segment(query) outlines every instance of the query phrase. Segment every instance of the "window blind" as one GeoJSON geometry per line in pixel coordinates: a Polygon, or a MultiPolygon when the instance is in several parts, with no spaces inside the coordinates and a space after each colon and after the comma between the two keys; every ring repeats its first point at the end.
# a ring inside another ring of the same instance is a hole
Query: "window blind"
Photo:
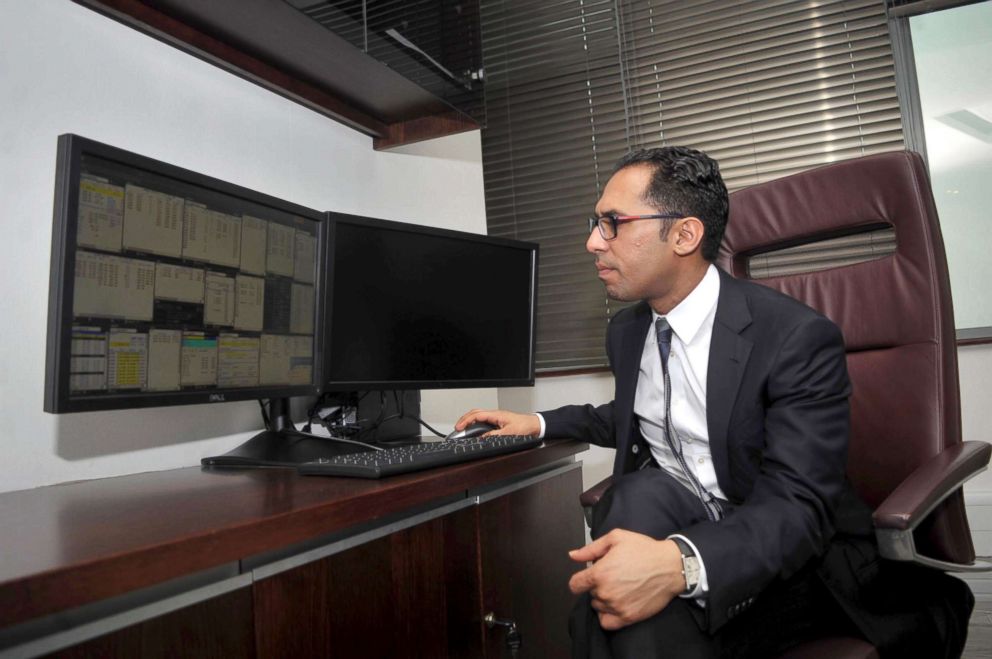
{"type": "Polygon", "coordinates": [[[892,227],[814,242],[751,256],[747,260],[748,276],[753,279],[760,279],[829,269],[882,258],[895,252],[896,242],[894,229],[892,227]]]}
{"type": "Polygon", "coordinates": [[[483,160],[489,233],[541,243],[537,327],[538,369],[565,369],[605,365],[603,346],[610,307],[584,246],[587,235],[586,222],[615,161],[626,151],[625,115],[613,0],[533,2],[529,0],[483,0],[481,7],[487,124],[483,131],[483,160]]]}
{"type": "Polygon", "coordinates": [[[878,0],[824,0],[808,2],[789,0],[715,0],[689,3],[678,0],[641,0],[621,3],[622,45],[631,110],[632,146],[688,145],[706,152],[718,161],[730,191],[831,162],[904,147],[884,1],[878,0]]]}
{"type": "MultiPolygon", "coordinates": [[[[606,298],[584,249],[586,234],[582,219],[589,215],[616,159],[630,148],[681,145],[702,149],[719,161],[729,189],[734,190],[838,160],[904,148],[884,0],[718,0],[687,2],[680,0],[553,1],[483,0],[481,9],[486,88],[487,124],[483,131],[483,162],[490,233],[541,242],[537,364],[542,371],[603,366],[605,323],[618,307],[606,298]]],[[[876,258],[892,245],[890,238],[866,235],[781,254],[765,254],[753,263],[755,277],[841,265],[858,258],[876,258]]]]}

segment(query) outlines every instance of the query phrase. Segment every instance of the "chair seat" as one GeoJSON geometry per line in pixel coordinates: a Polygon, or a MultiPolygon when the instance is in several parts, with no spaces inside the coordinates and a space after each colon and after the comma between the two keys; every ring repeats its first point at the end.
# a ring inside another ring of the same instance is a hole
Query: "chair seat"
{"type": "Polygon", "coordinates": [[[780,655],[777,659],[880,659],[875,647],[863,640],[851,637],[832,637],[807,642],[793,648],[780,655]]]}

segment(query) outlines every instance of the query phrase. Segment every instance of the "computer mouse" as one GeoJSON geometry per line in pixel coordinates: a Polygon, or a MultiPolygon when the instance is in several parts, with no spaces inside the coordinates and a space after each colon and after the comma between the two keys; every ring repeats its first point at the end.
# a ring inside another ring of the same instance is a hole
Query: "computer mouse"
{"type": "Polygon", "coordinates": [[[498,426],[483,422],[476,422],[470,424],[460,431],[456,430],[448,434],[444,439],[450,440],[477,437],[493,430],[498,429],[498,426]]]}

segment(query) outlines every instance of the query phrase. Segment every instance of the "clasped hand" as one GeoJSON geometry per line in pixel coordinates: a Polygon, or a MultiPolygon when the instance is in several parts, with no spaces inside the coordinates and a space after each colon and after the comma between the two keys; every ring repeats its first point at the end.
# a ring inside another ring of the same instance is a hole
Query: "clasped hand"
{"type": "Polygon", "coordinates": [[[590,593],[593,607],[597,612],[601,626],[607,630],[615,630],[651,617],[666,607],[672,599],[685,590],[686,584],[682,571],[681,554],[676,544],[670,540],[657,540],[642,534],[616,529],[581,548],[569,552],[570,558],[578,562],[593,562],[589,566],[573,575],[568,584],[573,594],[590,593]]]}

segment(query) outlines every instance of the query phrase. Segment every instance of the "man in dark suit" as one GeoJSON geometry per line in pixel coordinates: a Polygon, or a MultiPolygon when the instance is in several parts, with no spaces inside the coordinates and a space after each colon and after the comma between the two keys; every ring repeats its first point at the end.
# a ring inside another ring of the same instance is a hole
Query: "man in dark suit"
{"type": "MultiPolygon", "coordinates": [[[[479,420],[499,425],[498,433],[572,437],[615,448],[614,483],[594,509],[591,544],[572,552],[572,560],[593,563],[573,576],[569,586],[580,597],[571,621],[576,656],[671,657],[770,656],[803,640],[828,633],[869,636],[882,645],[920,616],[879,621],[874,605],[879,563],[871,537],[870,513],[845,480],[850,394],[842,335],[833,323],[793,299],[753,283],[734,279],[713,266],[727,221],[728,196],[716,163],[700,152],[677,146],[633,152],[619,162],[596,207],[586,246],[611,299],[641,302],[617,314],[607,332],[607,352],[615,378],[615,400],[603,406],[568,406],[536,415],[473,409],[459,420],[457,428],[479,420]]],[[[931,654],[913,656],[955,656],[963,642],[963,633],[940,603],[926,617],[935,619],[931,654]]]]}

